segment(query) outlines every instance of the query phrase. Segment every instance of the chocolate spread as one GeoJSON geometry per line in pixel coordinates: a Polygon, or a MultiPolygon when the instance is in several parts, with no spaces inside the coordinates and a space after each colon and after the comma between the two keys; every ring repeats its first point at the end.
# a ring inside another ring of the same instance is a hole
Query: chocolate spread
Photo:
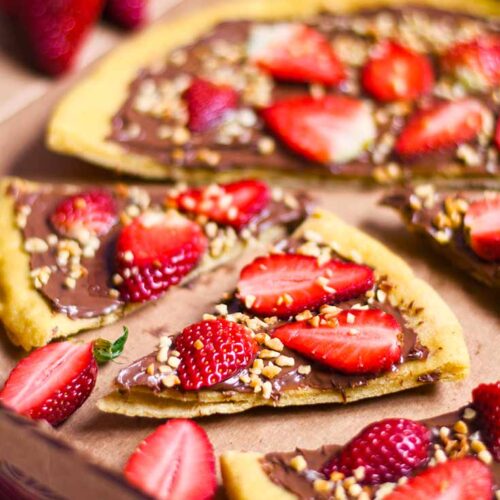
{"type": "MultiPolygon", "coordinates": [[[[297,496],[298,500],[310,500],[322,498],[328,498],[328,495],[319,494],[314,490],[313,483],[315,479],[326,479],[324,475],[320,472],[325,465],[342,447],[338,445],[327,445],[315,450],[309,450],[297,449],[293,452],[275,452],[267,454],[261,460],[263,469],[272,481],[297,496]],[[301,454],[307,462],[307,468],[302,474],[297,472],[289,465],[291,458],[301,454]]],[[[420,421],[432,430],[432,443],[439,443],[439,428],[443,426],[452,427],[454,423],[461,418],[462,410],[420,421]]],[[[492,471],[496,488],[500,487],[500,463],[494,461],[490,466],[492,471]]],[[[471,433],[478,430],[473,424],[467,422],[471,433]]],[[[374,494],[377,488],[372,486],[370,494],[374,494]]]]}
{"type": "MultiPolygon", "coordinates": [[[[88,258],[82,257],[81,264],[87,269],[87,274],[76,280],[76,285],[72,290],[64,285],[68,271],[67,267],[58,265],[56,245],[43,252],[30,254],[30,271],[47,266],[52,269],[48,282],[41,287],[40,291],[50,303],[54,310],[66,314],[71,318],[89,318],[104,315],[123,308],[125,304],[113,292],[112,278],[114,271],[114,252],[115,242],[122,226],[118,221],[109,232],[100,238],[100,245],[94,257],[88,258]]],[[[79,191],[75,186],[62,186],[41,187],[35,191],[23,189],[22,185],[14,184],[8,193],[14,197],[16,209],[28,206],[31,210],[22,230],[25,242],[28,238],[39,238],[46,240],[56,232],[50,221],[50,216],[57,205],[64,197],[79,191]]],[[[285,225],[292,229],[304,219],[310,207],[310,202],[307,196],[298,192],[295,197],[297,204],[292,208],[281,201],[272,200],[265,209],[250,222],[255,233],[275,225],[285,225]]],[[[151,198],[151,207],[162,207],[169,189],[149,186],[142,188],[151,198]]],[[[119,187],[108,187],[115,200],[118,214],[122,213],[130,202],[119,187]]]]}
{"type": "MultiPolygon", "coordinates": [[[[328,172],[337,176],[352,177],[376,177],[387,167],[388,174],[399,178],[410,175],[449,174],[498,175],[500,167],[496,153],[478,140],[470,144],[479,160],[470,166],[458,158],[456,149],[436,152],[410,159],[399,158],[383,144],[396,138],[413,109],[441,100],[442,95],[424,96],[402,112],[393,111],[390,105],[374,105],[386,118],[377,120],[377,137],[372,147],[355,160],[342,164],[317,164],[297,155],[278,141],[271,153],[259,150],[259,141],[270,136],[257,114],[256,119],[238,138],[230,142],[218,140],[220,126],[190,135],[189,140],[180,142],[161,134],[162,127],[177,124],[176,118],[143,111],[137,103],[145,86],[161,87],[179,77],[204,77],[209,79],[215,74],[219,80],[224,80],[224,72],[247,74],[251,71],[245,55],[245,48],[253,21],[227,21],[214,27],[212,31],[189,45],[174,52],[184,54],[181,62],[172,56],[168,62],[160,67],[144,68],[130,85],[128,97],[113,119],[109,138],[132,152],[152,157],[160,163],[185,168],[200,168],[216,170],[255,168],[279,170],[287,172],[307,172],[313,175],[328,172]],[[238,53],[230,61],[219,57],[221,41],[238,53]],[[215,159],[199,153],[207,149],[217,154],[215,159]],[[386,154],[378,154],[386,148],[386,154]]],[[[404,38],[404,32],[396,31],[405,24],[421,42],[433,62],[437,81],[442,81],[436,55],[442,48],[432,41],[436,32],[448,33],[450,43],[461,37],[466,37],[468,29],[495,32],[500,31],[500,24],[496,21],[425,7],[404,7],[399,9],[389,8],[368,10],[349,15],[322,14],[309,20],[307,24],[323,33],[335,44],[342,39],[351,40],[353,52],[357,43],[369,46],[382,37],[404,38]]],[[[294,95],[307,95],[310,90],[307,85],[271,82],[269,102],[294,95]]],[[[367,98],[359,84],[359,65],[348,65],[353,76],[335,89],[329,88],[324,89],[327,94],[337,92],[367,98]]],[[[493,93],[484,92],[473,95],[496,114],[500,108],[498,99],[493,98],[493,93]]],[[[242,101],[241,107],[259,107],[242,101]]],[[[243,96],[240,100],[245,101],[245,89],[240,89],[243,96]]]]}

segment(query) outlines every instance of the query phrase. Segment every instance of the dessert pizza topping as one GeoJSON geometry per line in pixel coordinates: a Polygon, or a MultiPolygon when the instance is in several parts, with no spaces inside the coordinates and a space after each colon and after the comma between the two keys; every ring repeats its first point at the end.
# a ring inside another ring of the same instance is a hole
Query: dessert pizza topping
{"type": "Polygon", "coordinates": [[[235,229],[240,230],[251,222],[252,218],[261,213],[267,206],[271,198],[270,190],[265,182],[254,180],[246,180],[225,184],[213,184],[206,187],[188,189],[169,199],[168,203],[186,212],[205,216],[218,223],[234,227],[235,229]]]}
{"type": "MultiPolygon", "coordinates": [[[[197,78],[191,84],[184,94],[189,113],[188,126],[192,132],[202,132],[210,128],[222,120],[228,111],[235,109],[238,103],[238,94],[232,87],[225,85],[218,85],[203,79],[197,78]]],[[[190,138],[186,135],[186,140],[177,140],[178,144],[183,144],[190,138]]]]}
{"type": "Polygon", "coordinates": [[[204,387],[210,387],[231,377],[250,365],[257,353],[257,345],[253,338],[249,329],[239,324],[221,318],[219,319],[203,321],[189,326],[176,338],[175,347],[179,354],[180,363],[178,367],[178,374],[182,388],[186,390],[197,390],[204,387]]]}
{"type": "Polygon", "coordinates": [[[500,462],[500,382],[488,384],[482,384],[475,388],[472,394],[473,398],[473,404],[474,408],[477,413],[481,428],[484,432],[485,440],[495,460],[500,462]]]}
{"type": "Polygon", "coordinates": [[[289,147],[294,151],[313,161],[323,163],[343,163],[359,157],[374,141],[376,136],[376,127],[371,108],[367,102],[356,98],[338,95],[330,95],[319,99],[315,99],[311,97],[293,97],[277,101],[262,111],[262,116],[267,126],[289,147]]]}
{"type": "Polygon", "coordinates": [[[204,430],[197,424],[191,420],[173,419],[159,427],[143,441],[129,459],[124,470],[125,478],[132,484],[156,500],[171,500],[175,499],[206,500],[213,498],[217,487],[214,450],[204,430]]]}
{"type": "Polygon", "coordinates": [[[93,236],[101,236],[107,233],[118,220],[116,205],[112,195],[108,191],[100,190],[93,190],[66,197],[60,202],[55,209],[50,218],[52,224],[56,230],[61,236],[73,238],[83,243],[87,242],[93,236]]]}
{"type": "Polygon", "coordinates": [[[372,49],[369,60],[364,67],[362,75],[363,88],[377,99],[381,101],[412,100],[430,91],[434,82],[433,69],[428,58],[405,47],[396,42],[387,40],[381,42],[372,49]]]}
{"type": "Polygon", "coordinates": [[[106,0],[104,12],[104,16],[110,21],[125,29],[135,29],[144,23],[147,16],[148,4],[148,0],[106,0]]]}
{"type": "Polygon", "coordinates": [[[120,293],[123,300],[131,302],[142,302],[156,298],[164,292],[172,285],[176,284],[197,264],[207,247],[207,241],[200,226],[173,211],[165,212],[151,210],[145,212],[121,230],[116,246],[116,260],[117,272],[121,279],[119,286],[120,293]]]}
{"type": "Polygon", "coordinates": [[[345,75],[343,66],[335,54],[327,38],[317,31],[303,24],[286,23],[267,25],[256,25],[252,27],[248,43],[248,56],[250,60],[280,80],[296,82],[313,82],[334,85],[340,83],[345,75]]]}
{"type": "Polygon", "coordinates": [[[430,431],[422,424],[406,419],[386,419],[369,425],[348,443],[324,466],[323,473],[328,477],[336,471],[348,476],[354,475],[356,470],[363,467],[363,477],[359,482],[366,484],[381,484],[387,482],[396,482],[400,477],[405,476],[427,464],[430,457],[430,431]]]}
{"type": "Polygon", "coordinates": [[[395,150],[400,156],[410,157],[454,147],[462,143],[474,140],[484,128],[490,118],[489,110],[479,101],[473,98],[465,98],[457,101],[442,102],[421,110],[411,117],[403,129],[395,145],[395,150]]]}
{"type": "Polygon", "coordinates": [[[284,345],[303,354],[308,357],[341,372],[354,374],[369,373],[378,373],[389,370],[400,360],[402,332],[400,324],[393,316],[377,309],[360,310],[356,309],[342,311],[331,319],[320,318],[318,325],[311,325],[310,321],[288,323],[273,330],[272,335],[280,339],[284,345]]]}
{"type": "Polygon", "coordinates": [[[246,305],[249,310],[261,316],[273,316],[286,317],[301,313],[306,309],[318,307],[330,301],[348,300],[362,294],[372,287],[374,282],[374,275],[372,269],[365,266],[333,259],[321,264],[314,257],[296,254],[272,254],[265,257],[260,257],[256,259],[242,270],[238,284],[238,296],[246,305]]]}

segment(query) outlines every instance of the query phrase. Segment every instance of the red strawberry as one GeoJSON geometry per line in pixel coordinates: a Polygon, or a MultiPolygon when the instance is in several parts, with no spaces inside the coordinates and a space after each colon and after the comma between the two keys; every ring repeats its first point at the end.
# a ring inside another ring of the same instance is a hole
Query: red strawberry
{"type": "Polygon", "coordinates": [[[197,390],[204,387],[210,387],[231,377],[249,365],[255,357],[257,346],[251,335],[250,330],[239,324],[222,319],[203,321],[189,326],[175,339],[175,348],[180,354],[181,363],[178,369],[178,374],[183,390],[197,390]]]}
{"type": "Polygon", "coordinates": [[[352,97],[337,95],[331,95],[318,99],[310,97],[295,97],[284,99],[271,105],[262,111],[262,116],[268,127],[289,147],[296,152],[311,160],[323,163],[340,163],[347,162],[358,157],[374,141],[376,134],[376,129],[371,110],[368,104],[361,100],[352,97]]]}
{"type": "Polygon", "coordinates": [[[335,85],[344,79],[345,75],[344,67],[335,54],[329,41],[324,35],[306,25],[293,23],[282,23],[278,24],[257,25],[252,28],[248,45],[248,56],[250,60],[280,80],[299,82],[314,82],[335,85]]]}
{"type": "Polygon", "coordinates": [[[451,47],[442,57],[442,64],[445,71],[451,74],[462,82],[466,87],[476,90],[485,90],[496,85],[500,85],[500,35],[492,34],[484,34],[474,39],[458,43],[451,47]]]}
{"type": "Polygon", "coordinates": [[[35,420],[45,420],[53,426],[59,425],[72,415],[86,400],[91,393],[96,381],[98,369],[97,362],[102,363],[116,358],[121,354],[129,333],[125,327],[123,336],[113,343],[102,339],[87,343],[77,344],[70,342],[57,342],[38,349],[19,362],[10,374],[0,394],[0,402],[21,414],[35,420]]]}
{"type": "Polygon", "coordinates": [[[402,156],[412,156],[454,147],[459,144],[473,140],[481,131],[489,112],[481,102],[473,98],[465,98],[457,101],[442,102],[432,107],[420,111],[410,118],[400,135],[395,146],[395,151],[402,156]]]}
{"type": "Polygon", "coordinates": [[[133,222],[122,229],[117,242],[117,271],[123,280],[119,287],[122,299],[129,302],[143,302],[157,298],[171,286],[176,284],[196,265],[207,246],[207,241],[200,226],[173,211],[167,213],[148,211],[136,218],[133,222]]]}
{"type": "Polygon", "coordinates": [[[493,480],[491,472],[488,467],[476,459],[468,457],[460,459],[451,460],[427,469],[420,474],[408,480],[406,484],[400,485],[391,493],[383,498],[387,500],[490,500],[492,496],[493,480]]]}
{"type": "Polygon", "coordinates": [[[233,88],[227,85],[217,85],[206,80],[197,78],[191,84],[184,94],[189,113],[188,126],[192,132],[203,132],[215,125],[222,120],[225,114],[236,107],[238,103],[238,94],[233,88]]]}
{"type": "Polygon", "coordinates": [[[58,75],[69,69],[73,63],[74,57],[90,28],[98,18],[103,6],[103,0],[18,0],[11,10],[24,34],[39,69],[51,75],[58,75]]]}
{"type": "Polygon", "coordinates": [[[431,441],[430,431],[423,424],[402,418],[400,419],[387,419],[370,424],[341,449],[339,453],[325,465],[323,472],[327,477],[333,472],[340,472],[347,476],[353,475],[354,470],[361,466],[364,467],[365,473],[363,483],[372,485],[387,482],[397,482],[401,477],[406,476],[418,468],[426,464],[429,458],[429,448],[431,441]]]}
{"type": "Polygon", "coordinates": [[[51,222],[54,227],[61,235],[82,240],[91,236],[100,236],[107,233],[110,229],[117,221],[117,211],[114,199],[109,192],[101,190],[92,190],[67,197],[58,204],[51,216],[51,222]]]}
{"type": "Polygon", "coordinates": [[[273,332],[273,336],[279,338],[285,346],[321,363],[341,372],[354,374],[371,373],[377,373],[389,370],[400,359],[402,331],[399,323],[393,316],[378,309],[368,310],[351,309],[340,312],[333,320],[321,321],[319,326],[314,327],[307,321],[288,323],[278,328],[273,332]]]}
{"type": "Polygon", "coordinates": [[[148,1],[146,0],[106,0],[106,3],[104,13],[105,17],[114,23],[126,29],[134,29],[143,24],[146,18],[148,1]]]}
{"type": "Polygon", "coordinates": [[[486,443],[487,443],[492,454],[497,462],[500,462],[500,382],[488,384],[482,384],[475,388],[472,394],[473,398],[473,404],[479,415],[479,419],[486,443]]]}
{"type": "Polygon", "coordinates": [[[201,214],[218,223],[231,226],[237,229],[241,229],[266,208],[271,198],[270,190],[266,183],[256,180],[245,180],[226,184],[215,184],[200,188],[192,188],[184,191],[175,197],[169,200],[172,204],[182,210],[197,214],[201,214]]]}
{"type": "Polygon", "coordinates": [[[173,419],[158,428],[142,442],[128,460],[124,472],[125,478],[132,484],[156,500],[208,500],[213,498],[216,490],[215,459],[213,448],[204,430],[193,421],[182,419],[173,419]]]}
{"type": "Polygon", "coordinates": [[[469,243],[474,252],[483,259],[493,261],[500,260],[500,194],[490,198],[485,198],[472,202],[468,208],[464,218],[464,223],[469,239],[469,243]]]}
{"type": "Polygon", "coordinates": [[[239,298],[245,302],[250,310],[259,315],[286,317],[299,313],[307,309],[313,309],[328,302],[347,300],[355,297],[367,291],[374,285],[374,275],[372,269],[365,266],[333,259],[321,266],[316,258],[297,254],[275,254],[255,259],[241,271],[238,287],[239,298]]]}
{"type": "Polygon", "coordinates": [[[427,92],[432,88],[434,80],[433,70],[430,62],[427,57],[411,50],[393,41],[385,40],[376,46],[370,55],[370,58],[363,69],[362,76],[363,85],[366,90],[380,101],[407,100],[412,100],[427,92]]]}

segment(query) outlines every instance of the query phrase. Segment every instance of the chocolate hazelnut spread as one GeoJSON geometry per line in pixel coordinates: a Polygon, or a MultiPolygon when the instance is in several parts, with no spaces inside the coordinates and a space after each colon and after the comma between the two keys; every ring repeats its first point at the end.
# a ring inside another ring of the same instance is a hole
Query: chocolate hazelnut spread
{"type": "MultiPolygon", "coordinates": [[[[144,68],[130,85],[129,96],[112,120],[110,139],[132,152],[152,157],[160,163],[185,168],[199,168],[217,170],[253,168],[289,172],[307,172],[312,175],[330,173],[336,176],[389,178],[393,180],[410,175],[429,175],[440,173],[483,175],[498,175],[500,170],[497,151],[480,139],[465,146],[473,152],[474,159],[455,148],[408,159],[399,158],[392,150],[392,144],[414,109],[444,99],[455,98],[453,87],[440,73],[436,55],[445,47],[478,31],[500,32],[500,24],[496,21],[425,7],[410,7],[366,10],[350,15],[321,14],[309,20],[307,24],[323,33],[346,61],[349,77],[335,89],[272,81],[269,76],[250,64],[246,57],[246,44],[254,21],[228,21],[215,26],[212,31],[189,45],[173,51],[168,62],[160,67],[144,68]],[[433,62],[437,83],[433,95],[424,96],[415,103],[373,104],[378,133],[373,145],[356,159],[343,164],[318,164],[301,157],[270,137],[255,109],[279,99],[296,95],[339,92],[368,99],[358,83],[360,68],[370,48],[380,37],[400,39],[427,53],[433,62]],[[189,133],[186,128],[186,110],[182,102],[182,94],[193,76],[211,79],[234,86],[240,93],[240,108],[221,124],[204,132],[189,133]],[[175,102],[175,106],[163,109],[163,102],[175,102]],[[272,147],[262,147],[271,140],[272,147]]],[[[498,98],[491,90],[473,95],[496,115],[500,107],[498,98]]]]}
{"type": "MultiPolygon", "coordinates": [[[[48,281],[40,285],[39,290],[50,303],[54,310],[66,314],[71,318],[90,318],[108,314],[121,309],[126,305],[117,295],[112,283],[112,278],[114,271],[114,249],[116,239],[121,229],[121,223],[116,223],[108,233],[100,237],[100,244],[94,255],[90,257],[81,256],[81,264],[86,271],[74,283],[74,287],[68,287],[67,282],[70,263],[62,264],[57,260],[61,241],[69,241],[55,238],[53,245],[48,244],[47,251],[30,253],[30,269],[32,273],[42,269],[48,269],[49,275],[48,281]]],[[[50,216],[57,205],[64,197],[79,191],[75,186],[61,186],[41,187],[35,190],[25,189],[19,185],[13,185],[9,192],[15,200],[16,211],[29,210],[22,230],[25,242],[32,238],[50,241],[56,232],[50,222],[50,216]]],[[[297,204],[292,206],[282,201],[271,200],[266,208],[252,220],[249,226],[255,234],[275,225],[284,225],[292,229],[304,219],[310,207],[310,200],[302,192],[293,197],[297,204]]],[[[163,207],[168,188],[148,186],[140,189],[147,196],[149,207],[163,207]]],[[[109,188],[115,200],[118,214],[124,213],[131,202],[130,197],[125,192],[137,189],[117,186],[109,188]]]]}
{"type": "MultiPolygon", "coordinates": [[[[261,460],[262,468],[273,482],[294,494],[301,500],[312,500],[322,498],[328,498],[328,495],[320,494],[314,489],[313,483],[315,479],[326,479],[324,475],[320,472],[323,467],[342,447],[338,445],[326,445],[314,450],[297,449],[293,452],[275,452],[266,454],[261,460]],[[290,460],[297,455],[302,455],[307,463],[307,469],[300,474],[290,466],[290,460]]],[[[442,426],[452,427],[462,416],[464,410],[460,410],[420,421],[432,431],[432,443],[437,445],[440,441],[439,430],[442,426]]],[[[490,466],[494,477],[495,489],[500,486],[500,463],[494,461],[490,466]]],[[[480,438],[480,433],[473,422],[467,421],[470,434],[477,432],[480,438]]],[[[378,488],[372,486],[369,493],[371,498],[378,488]]]]}

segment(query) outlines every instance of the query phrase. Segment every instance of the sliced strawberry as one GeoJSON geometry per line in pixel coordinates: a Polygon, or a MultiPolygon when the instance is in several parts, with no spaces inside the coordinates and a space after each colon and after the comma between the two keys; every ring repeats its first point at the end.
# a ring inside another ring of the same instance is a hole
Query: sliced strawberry
{"type": "Polygon", "coordinates": [[[200,188],[192,188],[182,192],[178,195],[169,199],[170,204],[186,212],[204,215],[218,223],[231,226],[239,230],[249,224],[253,218],[265,209],[271,198],[271,193],[267,184],[257,180],[244,180],[226,184],[215,184],[200,188]]]}
{"type": "Polygon", "coordinates": [[[490,500],[492,496],[493,480],[490,469],[477,459],[468,457],[449,461],[424,470],[421,474],[409,479],[407,483],[397,486],[395,490],[383,498],[390,500],[490,500]]]}
{"type": "Polygon", "coordinates": [[[184,96],[187,106],[189,115],[188,124],[189,129],[193,132],[202,132],[209,129],[218,123],[223,119],[227,112],[235,108],[238,103],[238,94],[232,87],[225,85],[217,85],[201,78],[196,78],[185,92],[184,96]]]}
{"type": "Polygon", "coordinates": [[[333,321],[322,321],[316,328],[306,321],[288,323],[276,329],[272,335],[280,339],[285,346],[338,371],[351,374],[378,373],[389,370],[394,364],[400,360],[402,332],[401,326],[393,316],[378,309],[370,310],[351,309],[340,312],[333,321]]]}
{"type": "Polygon", "coordinates": [[[110,229],[118,220],[116,205],[112,196],[108,191],[100,190],[93,190],[66,197],[60,202],[55,209],[50,218],[52,224],[58,233],[64,236],[80,240],[84,240],[90,236],[100,236],[107,233],[110,229]]]}
{"type": "Polygon", "coordinates": [[[295,97],[284,99],[271,105],[262,112],[262,116],[269,128],[289,147],[296,152],[313,161],[324,163],[344,163],[356,158],[373,143],[376,136],[376,128],[371,109],[366,102],[352,97],[337,95],[332,95],[317,99],[310,97],[295,97]]]}
{"type": "Polygon", "coordinates": [[[474,252],[483,259],[493,261],[500,260],[500,194],[496,196],[475,201],[470,204],[464,218],[464,225],[468,235],[469,243],[474,252]]]}
{"type": "Polygon", "coordinates": [[[299,82],[314,82],[335,85],[344,79],[345,75],[344,67],[335,54],[329,41],[320,33],[314,29],[302,24],[294,23],[278,23],[280,24],[256,25],[252,27],[248,44],[248,56],[250,60],[268,72],[276,78],[281,80],[299,82]]]}
{"type": "Polygon", "coordinates": [[[177,284],[199,261],[207,246],[207,241],[199,225],[180,215],[176,211],[162,212],[148,211],[136,218],[133,222],[122,229],[117,242],[116,267],[122,282],[119,286],[121,297],[126,302],[141,302],[157,298],[171,286],[177,284]]]}
{"type": "Polygon", "coordinates": [[[59,425],[72,415],[86,400],[91,393],[96,381],[98,369],[97,362],[102,363],[116,358],[121,354],[129,333],[125,327],[123,336],[113,343],[103,339],[88,343],[76,344],[68,341],[54,343],[38,349],[19,362],[10,374],[0,394],[0,402],[18,413],[35,420],[45,420],[53,426],[59,425]]]}
{"type": "Polygon", "coordinates": [[[473,404],[479,415],[479,419],[481,430],[483,434],[484,440],[487,444],[495,460],[500,463],[500,380],[499,382],[488,384],[482,384],[475,388],[472,394],[473,398],[473,404]]]}
{"type": "Polygon", "coordinates": [[[500,35],[492,34],[484,34],[474,39],[458,43],[453,46],[446,52],[442,55],[442,65],[445,71],[453,76],[463,83],[468,88],[474,90],[486,90],[489,88],[500,84],[500,35]]]}
{"type": "Polygon", "coordinates": [[[465,98],[457,101],[442,102],[432,107],[420,111],[410,118],[400,135],[395,146],[395,151],[402,156],[412,156],[454,147],[460,144],[475,139],[483,127],[489,113],[481,102],[473,98],[465,98]]]}
{"type": "Polygon", "coordinates": [[[231,377],[248,366],[254,359],[257,349],[257,344],[251,335],[251,331],[242,325],[220,318],[221,319],[203,321],[189,326],[175,339],[175,347],[178,352],[181,362],[177,372],[183,389],[188,390],[197,390],[204,387],[210,387],[231,377]]]}
{"type": "Polygon", "coordinates": [[[124,470],[125,478],[132,484],[156,500],[208,500],[214,497],[216,489],[215,460],[213,448],[204,430],[193,421],[182,419],[173,419],[158,428],[142,442],[128,460],[124,470]]]}
{"type": "Polygon", "coordinates": [[[134,29],[142,25],[146,20],[148,0],[106,0],[106,3],[104,13],[105,17],[117,25],[126,29],[134,29]]]}
{"type": "Polygon", "coordinates": [[[58,1],[36,0],[18,0],[15,2],[11,2],[12,6],[10,10],[16,19],[33,55],[37,68],[49,74],[58,75],[71,68],[75,56],[91,27],[97,19],[102,9],[103,0],[68,0],[58,1]]]}
{"type": "Polygon", "coordinates": [[[378,44],[371,53],[368,61],[363,69],[362,76],[362,82],[365,89],[376,98],[381,101],[412,100],[430,91],[433,85],[434,79],[432,65],[427,57],[416,52],[393,41],[385,40],[378,44]]]}

